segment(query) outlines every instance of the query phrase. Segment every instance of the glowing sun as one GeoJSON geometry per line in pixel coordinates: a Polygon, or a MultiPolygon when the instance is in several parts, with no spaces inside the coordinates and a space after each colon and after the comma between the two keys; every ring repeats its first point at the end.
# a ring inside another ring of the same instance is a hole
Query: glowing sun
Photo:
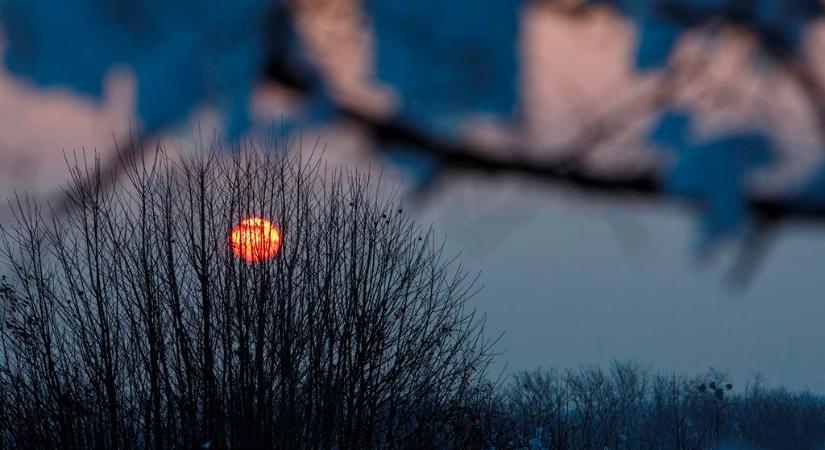
{"type": "Polygon", "coordinates": [[[250,262],[256,262],[266,260],[274,256],[279,249],[281,239],[280,232],[274,224],[265,218],[257,216],[253,216],[244,219],[234,226],[233,226],[229,235],[229,242],[233,253],[243,260],[250,262]]]}

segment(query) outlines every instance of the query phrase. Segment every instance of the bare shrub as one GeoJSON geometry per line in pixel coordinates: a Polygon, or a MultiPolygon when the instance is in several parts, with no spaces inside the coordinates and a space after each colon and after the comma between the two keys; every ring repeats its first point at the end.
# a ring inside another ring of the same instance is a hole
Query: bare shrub
{"type": "Polygon", "coordinates": [[[475,289],[474,280],[445,256],[432,231],[411,221],[396,197],[368,175],[327,168],[319,157],[283,156],[274,140],[247,145],[233,153],[222,151],[217,144],[202,145],[197,157],[177,161],[161,148],[124,162],[126,174],[113,189],[104,189],[107,180],[95,179],[98,160],[76,155],[70,165],[73,180],[66,189],[70,212],[62,216],[23,196],[14,200],[16,227],[3,229],[2,328],[0,332],[0,444],[22,448],[221,448],[466,448],[468,411],[489,360],[490,343],[482,336],[482,319],[464,305],[475,289]],[[250,214],[270,217],[282,231],[282,247],[272,260],[251,264],[232,255],[226,238],[231,226],[250,214]]]}

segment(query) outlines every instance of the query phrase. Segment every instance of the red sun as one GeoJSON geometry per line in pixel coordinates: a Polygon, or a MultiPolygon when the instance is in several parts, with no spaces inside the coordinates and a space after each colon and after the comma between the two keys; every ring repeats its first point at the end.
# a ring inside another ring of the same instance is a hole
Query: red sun
{"type": "Polygon", "coordinates": [[[229,242],[233,253],[240,258],[249,262],[258,262],[272,258],[279,250],[281,238],[280,233],[276,226],[270,221],[262,217],[256,216],[243,219],[239,223],[232,227],[229,237],[229,242]]]}

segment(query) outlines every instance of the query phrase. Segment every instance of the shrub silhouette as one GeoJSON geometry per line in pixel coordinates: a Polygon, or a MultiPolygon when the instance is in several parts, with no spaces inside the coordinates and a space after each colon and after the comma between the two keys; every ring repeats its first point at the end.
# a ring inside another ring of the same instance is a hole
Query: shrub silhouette
{"type": "Polygon", "coordinates": [[[431,229],[421,227],[404,214],[398,200],[368,175],[327,168],[320,157],[274,151],[285,144],[272,139],[230,152],[220,151],[219,144],[202,143],[196,157],[175,159],[161,148],[142,157],[122,160],[126,173],[112,189],[97,175],[98,160],[77,154],[70,162],[72,180],[66,188],[68,212],[60,215],[25,197],[15,198],[16,225],[3,230],[2,326],[0,334],[0,446],[22,448],[381,448],[468,448],[467,419],[490,356],[491,343],[483,338],[483,320],[464,305],[475,289],[474,280],[444,254],[431,229]],[[255,263],[244,262],[231,253],[226,237],[232,225],[251,213],[271,218],[282,232],[282,247],[273,259],[255,263]]]}

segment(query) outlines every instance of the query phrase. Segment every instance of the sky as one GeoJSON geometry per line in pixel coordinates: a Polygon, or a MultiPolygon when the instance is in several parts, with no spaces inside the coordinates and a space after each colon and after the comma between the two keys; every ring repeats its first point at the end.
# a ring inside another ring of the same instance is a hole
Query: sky
{"type": "MultiPolygon", "coordinates": [[[[502,333],[493,372],[533,369],[537,367],[578,368],[631,359],[656,371],[696,374],[712,367],[728,370],[739,387],[759,371],[770,384],[825,393],[825,302],[821,290],[825,250],[824,230],[808,225],[785,228],[748,287],[734,290],[725,277],[731,254],[724,251],[704,264],[695,253],[696,216],[669,204],[634,204],[563,195],[545,186],[516,179],[463,177],[452,181],[410,210],[421,223],[431,224],[446,238],[446,252],[459,255],[458,261],[472,272],[479,272],[482,289],[469,303],[487,316],[487,332],[491,337],[502,333]]],[[[15,134],[20,142],[38,142],[36,157],[17,154],[10,146],[0,146],[0,156],[4,161],[30,160],[28,176],[3,176],[0,196],[9,196],[13,189],[53,193],[65,179],[63,149],[96,148],[105,153],[113,136],[102,127],[82,127],[83,121],[55,122],[48,112],[35,114],[25,121],[28,131],[15,134]],[[53,131],[48,138],[37,132],[47,127],[53,131]],[[65,134],[54,130],[66,126],[65,134]]],[[[341,132],[325,130],[305,134],[306,143],[319,137],[332,161],[364,167],[365,160],[348,160],[347,149],[335,153],[341,132]]],[[[411,182],[388,171],[387,183],[408,186],[411,182]]],[[[33,108],[58,108],[53,105],[29,105],[33,108]]]]}
{"type": "MultiPolygon", "coordinates": [[[[460,253],[458,261],[471,271],[480,273],[481,290],[469,303],[487,316],[487,332],[492,336],[504,333],[498,344],[497,369],[527,370],[539,367],[575,368],[631,359],[656,371],[696,374],[712,367],[729,371],[736,386],[741,386],[756,373],[764,374],[769,384],[825,393],[825,297],[821,292],[825,259],[825,229],[800,225],[784,228],[749,286],[733,290],[724,275],[732,254],[724,251],[711,261],[700,262],[695,252],[696,216],[671,204],[633,204],[566,195],[546,186],[516,179],[457,177],[412,210],[421,222],[431,224],[446,237],[447,253],[460,253]]],[[[30,190],[49,195],[65,180],[64,150],[96,149],[108,155],[114,137],[128,134],[133,103],[132,81],[127,73],[112,73],[107,82],[105,100],[97,106],[60,90],[38,91],[0,72],[0,197],[5,198],[16,190],[30,190]]],[[[621,26],[613,23],[579,27],[580,36],[570,26],[545,18],[525,23],[521,50],[530,56],[522,74],[526,125],[524,131],[537,147],[553,142],[571,126],[563,120],[575,108],[603,106],[599,92],[631,92],[645,80],[630,80],[620,64],[630,47],[621,26]],[[593,50],[569,52],[571,44],[593,50]],[[558,54],[571,57],[560,65],[558,54]],[[579,95],[572,104],[567,95],[579,95]]],[[[364,49],[360,46],[326,48],[318,41],[316,50],[337,77],[338,89],[359,95],[380,110],[392,102],[363,83],[364,49]],[[323,55],[342,54],[339,59],[323,55]]],[[[364,138],[339,127],[305,130],[304,142],[321,141],[331,161],[358,167],[377,163],[363,152],[364,138]]],[[[290,107],[271,98],[272,92],[258,92],[255,99],[258,116],[276,116],[290,107]]],[[[782,88],[752,95],[737,108],[754,111],[765,98],[783,95],[782,88]]],[[[210,129],[216,121],[208,110],[193,117],[189,125],[210,129]]],[[[778,123],[786,136],[804,136],[799,123],[778,123]]],[[[171,145],[191,139],[191,132],[184,131],[166,141],[171,145]]],[[[719,71],[736,70],[733,56],[720,63],[719,71]]],[[[411,183],[390,170],[388,183],[411,183]]],[[[794,159],[798,165],[806,162],[805,156],[794,159]]]]}
{"type": "Polygon", "coordinates": [[[430,220],[447,236],[448,250],[461,253],[460,261],[470,270],[480,271],[483,289],[472,301],[486,315],[489,333],[504,332],[498,346],[506,352],[498,358],[510,370],[529,370],[539,366],[569,368],[609,365],[613,360],[633,360],[657,372],[696,374],[711,367],[728,371],[739,388],[760,372],[769,384],[825,393],[825,326],[825,302],[820,288],[825,251],[822,229],[799,227],[784,230],[749,285],[736,289],[726,277],[732,251],[704,263],[695,255],[695,217],[680,208],[659,205],[635,206],[619,203],[594,202],[588,205],[555,196],[545,188],[533,186],[500,187],[498,182],[453,191],[425,208],[421,220],[430,220]],[[493,197],[495,206],[474,207],[493,197]]]}

